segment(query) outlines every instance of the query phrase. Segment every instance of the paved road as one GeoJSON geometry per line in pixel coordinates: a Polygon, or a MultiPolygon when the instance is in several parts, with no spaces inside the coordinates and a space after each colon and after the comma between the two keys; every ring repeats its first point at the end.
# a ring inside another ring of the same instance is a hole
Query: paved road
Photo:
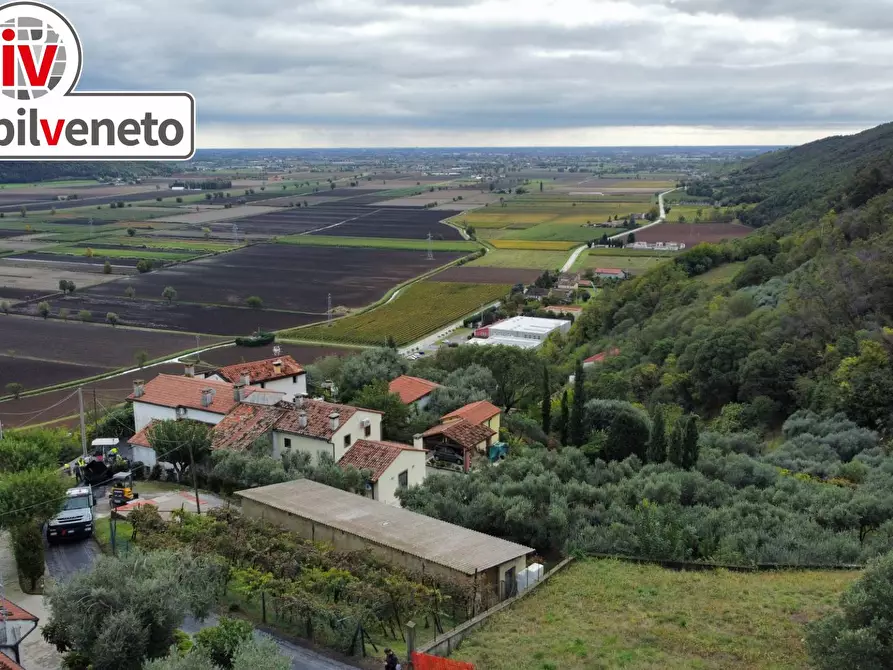
{"type": "Polygon", "coordinates": [[[561,269],[561,272],[569,272],[573,266],[579,256],[582,252],[588,248],[588,245],[584,245],[574,250],[574,251],[561,269]]]}
{"type": "MultiPolygon", "coordinates": [[[[659,217],[655,221],[636,229],[635,231],[631,231],[636,233],[654,226],[664,223],[666,216],[664,201],[664,196],[679,189],[675,188],[659,194],[659,217]]],[[[609,239],[616,239],[628,236],[630,231],[617,234],[609,237],[609,239]]]]}

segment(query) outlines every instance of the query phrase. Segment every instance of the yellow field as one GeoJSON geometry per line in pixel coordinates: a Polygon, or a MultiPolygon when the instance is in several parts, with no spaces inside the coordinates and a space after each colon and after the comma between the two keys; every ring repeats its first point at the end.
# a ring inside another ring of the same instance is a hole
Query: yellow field
{"type": "Polygon", "coordinates": [[[634,213],[646,213],[650,208],[650,204],[641,202],[589,202],[573,204],[570,200],[566,203],[551,203],[547,205],[523,204],[479,209],[454,217],[451,221],[464,225],[471,225],[477,228],[525,228],[544,223],[581,224],[607,221],[607,217],[617,215],[622,218],[634,213]]]}
{"type": "Polygon", "coordinates": [[[561,268],[569,257],[570,253],[566,251],[526,250],[509,249],[492,251],[480,258],[468,263],[468,266],[499,267],[508,268],[525,268],[545,270],[555,270],[561,268]]]}
{"type": "Polygon", "coordinates": [[[494,239],[489,242],[496,248],[501,249],[534,250],[544,250],[559,251],[572,249],[580,244],[578,242],[568,241],[523,240],[505,239],[494,239]]]}

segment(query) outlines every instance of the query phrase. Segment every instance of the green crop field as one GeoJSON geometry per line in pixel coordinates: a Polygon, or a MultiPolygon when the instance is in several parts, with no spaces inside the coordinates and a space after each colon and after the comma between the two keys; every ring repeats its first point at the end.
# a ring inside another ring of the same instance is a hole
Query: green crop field
{"type": "Polygon", "coordinates": [[[722,284],[732,279],[744,266],[744,262],[734,262],[725,264],[714,268],[703,274],[696,277],[696,281],[713,285],[722,284]]]}
{"type": "Polygon", "coordinates": [[[482,228],[527,228],[542,224],[578,224],[605,222],[610,217],[617,215],[622,218],[634,213],[646,213],[652,206],[647,202],[609,201],[576,201],[569,198],[565,201],[552,201],[539,203],[534,201],[509,201],[506,207],[495,205],[470,211],[453,217],[451,222],[482,228]]]}
{"type": "Polygon", "coordinates": [[[599,268],[618,268],[629,271],[641,272],[651,268],[672,258],[672,254],[665,254],[661,256],[651,255],[638,255],[626,253],[618,249],[616,254],[598,254],[584,253],[579,256],[573,267],[577,271],[581,270],[599,268]]]}
{"type": "Polygon", "coordinates": [[[236,245],[225,242],[205,240],[200,238],[192,239],[183,239],[163,237],[127,236],[106,236],[95,242],[110,245],[117,245],[130,249],[139,250],[143,248],[163,250],[181,250],[202,252],[227,251],[234,249],[236,245]]]}
{"type": "Polygon", "coordinates": [[[803,643],[805,622],[816,619],[835,605],[841,593],[859,574],[854,572],[812,571],[737,573],[722,571],[686,572],[608,560],[590,560],[572,564],[528,597],[492,617],[488,623],[465,640],[454,657],[486,670],[588,670],[596,668],[625,668],[629,670],[717,670],[733,668],[751,670],[805,670],[810,667],[803,643]]]}
{"type": "Polygon", "coordinates": [[[397,298],[386,304],[363,313],[334,321],[331,326],[320,325],[290,330],[281,334],[283,338],[325,342],[341,342],[353,344],[384,345],[390,335],[398,345],[404,345],[422,338],[438,329],[462,318],[480,308],[504,297],[510,290],[509,285],[456,283],[421,281],[401,290],[397,298]]]}
{"type": "Polygon", "coordinates": [[[571,255],[569,251],[515,250],[498,249],[468,263],[469,266],[499,267],[506,268],[525,268],[545,270],[552,270],[561,268],[571,255]]]}
{"type": "Polygon", "coordinates": [[[677,223],[683,215],[686,223],[694,223],[696,218],[700,217],[701,222],[729,222],[735,219],[734,211],[741,208],[715,208],[710,206],[676,205],[671,207],[666,219],[668,223],[677,223]]]}
{"type": "Polygon", "coordinates": [[[499,239],[510,240],[567,241],[584,243],[590,240],[601,238],[602,234],[614,235],[624,232],[624,228],[604,228],[590,227],[580,224],[546,223],[519,230],[508,230],[499,234],[499,239]]]}
{"type": "Polygon", "coordinates": [[[77,246],[63,246],[40,250],[47,253],[77,256],[84,256],[91,255],[96,258],[131,258],[168,261],[182,261],[192,259],[201,254],[201,252],[182,252],[152,251],[141,249],[131,249],[127,248],[107,249],[103,248],[91,249],[89,245],[77,246]]]}
{"type": "MultiPolygon", "coordinates": [[[[357,238],[330,236],[302,235],[295,235],[278,238],[276,242],[281,243],[306,246],[362,247],[413,250],[428,250],[428,240],[376,238],[357,238]]],[[[444,251],[473,252],[479,249],[480,245],[472,241],[460,241],[435,240],[431,242],[431,246],[434,251],[444,251]]]]}
{"type": "Polygon", "coordinates": [[[31,183],[8,183],[0,184],[0,190],[14,189],[33,188],[39,187],[52,188],[87,186],[96,185],[98,182],[92,179],[73,179],[69,180],[61,180],[31,183]]]}

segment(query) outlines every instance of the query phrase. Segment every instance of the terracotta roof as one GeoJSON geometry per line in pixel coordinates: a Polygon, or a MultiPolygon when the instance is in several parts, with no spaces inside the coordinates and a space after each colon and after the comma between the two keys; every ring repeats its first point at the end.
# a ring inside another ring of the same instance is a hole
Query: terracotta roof
{"type": "Polygon", "coordinates": [[[307,416],[307,427],[301,427],[299,423],[299,414],[301,410],[296,404],[283,401],[276,405],[287,410],[276,423],[276,429],[285,432],[319,439],[328,440],[334,435],[331,425],[329,415],[333,412],[339,412],[339,428],[358,411],[356,407],[309,399],[305,399],[303,409],[307,416]]]}
{"type": "Polygon", "coordinates": [[[249,373],[251,383],[265,382],[297,375],[304,374],[304,368],[289,355],[279,357],[231,365],[219,368],[216,373],[228,381],[234,383],[240,380],[243,373],[249,373]],[[280,372],[276,372],[273,363],[280,360],[281,364],[280,372]]]}
{"type": "Polygon", "coordinates": [[[389,385],[389,392],[399,394],[401,402],[408,404],[412,403],[424,397],[440,386],[439,384],[417,377],[403,375],[391,381],[389,385]]]}
{"type": "Polygon", "coordinates": [[[0,670],[25,670],[22,666],[17,663],[12,659],[3,653],[0,653],[0,670]]]}
{"type": "Polygon", "coordinates": [[[180,406],[220,414],[225,414],[238,404],[233,397],[233,384],[226,382],[222,382],[164,374],[160,374],[144,385],[144,394],[137,398],[132,394],[128,396],[129,400],[173,408],[180,406]],[[211,404],[207,407],[202,405],[202,395],[201,390],[210,387],[214,392],[211,404]]]}
{"type": "Polygon", "coordinates": [[[569,313],[573,314],[582,313],[583,309],[582,307],[565,305],[550,305],[545,308],[547,311],[558,314],[565,313],[569,313]]]}
{"type": "Polygon", "coordinates": [[[485,426],[473,424],[464,419],[442,424],[430,429],[421,435],[427,437],[438,435],[443,435],[467,449],[473,448],[477,445],[495,435],[495,431],[485,426]]]}
{"type": "Polygon", "coordinates": [[[148,431],[159,421],[153,420],[127,441],[131,445],[152,448],[148,438],[148,431]]]}
{"type": "Polygon", "coordinates": [[[473,424],[482,424],[494,416],[500,413],[500,409],[488,401],[484,400],[469,404],[441,417],[442,421],[446,422],[453,419],[463,419],[473,424]]]}
{"type": "Polygon", "coordinates": [[[28,612],[14,603],[4,598],[0,598],[0,606],[5,612],[7,621],[38,621],[38,617],[28,612]]]}
{"type": "Polygon", "coordinates": [[[248,448],[255,440],[272,430],[276,423],[287,411],[281,407],[249,404],[240,404],[228,414],[213,428],[212,437],[212,448],[217,449],[243,450],[248,448]]]}
{"type": "Polygon", "coordinates": [[[584,359],[584,363],[590,363],[603,362],[607,356],[616,356],[620,354],[620,350],[614,346],[606,352],[604,351],[594,355],[588,358],[584,359]]]}
{"type": "Polygon", "coordinates": [[[371,482],[376,482],[404,451],[425,452],[407,445],[394,442],[382,441],[359,440],[338,460],[338,465],[342,467],[351,466],[361,470],[371,470],[371,482]]]}

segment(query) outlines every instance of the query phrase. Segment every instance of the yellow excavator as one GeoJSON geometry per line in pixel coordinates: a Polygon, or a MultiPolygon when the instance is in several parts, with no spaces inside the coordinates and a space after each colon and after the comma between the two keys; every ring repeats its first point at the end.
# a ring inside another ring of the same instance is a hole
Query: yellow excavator
{"type": "Polygon", "coordinates": [[[109,497],[109,503],[112,508],[127,504],[139,498],[139,494],[134,491],[133,476],[132,470],[125,472],[119,472],[113,475],[109,497]]]}

